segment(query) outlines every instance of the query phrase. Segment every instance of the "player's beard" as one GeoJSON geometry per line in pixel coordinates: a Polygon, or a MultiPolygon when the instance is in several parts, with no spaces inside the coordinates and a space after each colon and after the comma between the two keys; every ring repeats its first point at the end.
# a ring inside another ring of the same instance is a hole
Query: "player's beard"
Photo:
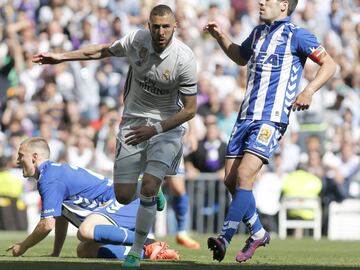
{"type": "Polygon", "coordinates": [[[156,52],[159,53],[163,52],[169,45],[171,42],[175,31],[174,30],[164,46],[158,46],[156,45],[157,43],[156,39],[151,35],[153,46],[156,52]]]}

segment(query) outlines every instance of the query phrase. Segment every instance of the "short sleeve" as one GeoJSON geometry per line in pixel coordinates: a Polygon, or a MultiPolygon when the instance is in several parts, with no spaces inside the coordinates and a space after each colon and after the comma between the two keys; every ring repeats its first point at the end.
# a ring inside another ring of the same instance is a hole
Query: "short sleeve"
{"type": "Polygon", "coordinates": [[[194,56],[193,58],[186,62],[181,68],[180,74],[179,77],[179,91],[184,95],[196,95],[197,93],[197,73],[196,60],[194,56]]]}
{"type": "Polygon", "coordinates": [[[249,61],[253,53],[253,45],[255,38],[254,38],[257,31],[258,31],[256,27],[250,34],[242,43],[240,46],[239,51],[241,56],[244,60],[249,61]]]}
{"type": "Polygon", "coordinates": [[[303,28],[298,28],[296,32],[295,37],[296,49],[300,57],[306,58],[310,56],[314,51],[321,47],[322,48],[319,42],[314,34],[303,28]]]}
{"type": "Polygon", "coordinates": [[[110,52],[113,56],[122,57],[126,56],[128,51],[131,47],[132,42],[133,43],[135,36],[138,31],[136,31],[132,33],[124,36],[124,37],[119,40],[117,40],[110,46],[109,50],[110,52]]]}
{"type": "Polygon", "coordinates": [[[41,218],[55,217],[63,215],[62,214],[62,204],[64,200],[66,189],[66,188],[63,184],[59,182],[55,182],[49,183],[47,181],[46,185],[41,186],[39,189],[42,201],[41,218]]]}

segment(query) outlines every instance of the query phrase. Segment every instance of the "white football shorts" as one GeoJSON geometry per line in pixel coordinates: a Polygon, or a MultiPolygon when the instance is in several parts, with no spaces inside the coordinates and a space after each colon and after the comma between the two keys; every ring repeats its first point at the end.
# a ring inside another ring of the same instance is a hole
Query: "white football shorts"
{"type": "Polygon", "coordinates": [[[176,175],[182,156],[182,139],[185,129],[182,127],[178,127],[168,131],[158,134],[143,142],[135,146],[127,145],[125,143],[125,135],[131,132],[131,126],[149,125],[148,126],[155,124],[157,120],[145,118],[128,118],[122,121],[117,138],[114,167],[114,183],[137,183],[140,174],[147,173],[152,175],[162,180],[167,175],[176,175]]]}

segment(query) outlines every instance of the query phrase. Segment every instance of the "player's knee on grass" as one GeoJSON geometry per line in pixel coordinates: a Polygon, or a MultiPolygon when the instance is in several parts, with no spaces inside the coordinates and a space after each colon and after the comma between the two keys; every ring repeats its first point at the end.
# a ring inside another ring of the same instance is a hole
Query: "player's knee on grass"
{"type": "Polygon", "coordinates": [[[77,247],[77,256],[80,258],[97,258],[97,256],[98,250],[100,245],[87,241],[83,241],[85,242],[80,242],[80,243],[77,247]]]}
{"type": "MultiPolygon", "coordinates": [[[[84,247],[84,242],[80,242],[78,246],[77,247],[77,257],[82,258],[87,258],[86,253],[86,249],[84,247]]],[[[79,231],[78,234],[79,236],[79,231]]]]}

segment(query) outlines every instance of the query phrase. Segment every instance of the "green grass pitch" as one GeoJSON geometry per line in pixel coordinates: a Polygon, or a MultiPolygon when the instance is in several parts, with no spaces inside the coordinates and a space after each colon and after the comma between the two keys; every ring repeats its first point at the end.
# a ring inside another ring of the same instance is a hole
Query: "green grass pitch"
{"type": "MultiPolygon", "coordinates": [[[[207,236],[201,235],[196,235],[193,237],[200,241],[203,247],[199,250],[188,250],[176,245],[175,240],[173,236],[169,236],[163,239],[169,243],[172,248],[179,250],[181,257],[181,261],[176,262],[172,261],[163,261],[153,262],[144,260],[140,269],[188,270],[186,269],[217,270],[244,269],[287,270],[302,269],[306,270],[337,269],[341,270],[360,269],[360,241],[342,242],[344,241],[331,241],[324,239],[319,241],[315,241],[310,238],[299,240],[292,239],[284,240],[272,239],[270,245],[265,248],[259,248],[253,258],[245,263],[241,264],[236,263],[234,259],[236,253],[243,245],[245,239],[244,235],[236,236],[231,245],[223,262],[219,263],[213,261],[211,253],[207,250],[206,243],[207,236]]],[[[26,252],[24,256],[15,258],[5,251],[7,247],[13,243],[20,242],[26,235],[22,232],[8,232],[0,231],[0,270],[99,270],[97,269],[113,270],[122,268],[119,261],[114,260],[92,259],[77,259],[75,251],[78,241],[75,237],[68,237],[65,242],[61,257],[57,258],[45,257],[51,252],[53,243],[53,237],[49,236],[36,246],[26,252]]]]}

